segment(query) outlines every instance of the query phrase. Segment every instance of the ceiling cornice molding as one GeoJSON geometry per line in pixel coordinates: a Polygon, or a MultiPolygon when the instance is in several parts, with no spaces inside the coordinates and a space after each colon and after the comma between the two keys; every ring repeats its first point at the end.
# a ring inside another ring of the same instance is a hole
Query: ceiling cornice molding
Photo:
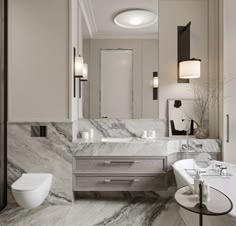
{"type": "Polygon", "coordinates": [[[98,30],[97,31],[97,26],[94,14],[93,7],[91,1],[92,0],[79,0],[79,5],[83,14],[85,21],[87,25],[90,36],[90,38],[93,38],[95,34],[96,34],[98,30]]]}

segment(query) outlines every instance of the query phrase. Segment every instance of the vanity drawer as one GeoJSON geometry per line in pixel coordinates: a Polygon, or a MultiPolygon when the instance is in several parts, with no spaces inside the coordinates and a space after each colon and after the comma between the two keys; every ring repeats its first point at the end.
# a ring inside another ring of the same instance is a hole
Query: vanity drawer
{"type": "Polygon", "coordinates": [[[165,177],[164,175],[160,175],[155,177],[142,177],[138,176],[132,177],[121,177],[111,176],[113,177],[107,176],[108,177],[103,176],[99,177],[89,176],[81,176],[73,175],[73,191],[149,191],[162,190],[166,188],[165,184],[165,177]]]}
{"type": "Polygon", "coordinates": [[[121,174],[158,174],[164,172],[165,172],[165,159],[138,159],[122,158],[118,158],[96,159],[75,159],[74,157],[73,164],[73,172],[78,173],[87,173],[94,174],[92,173],[107,174],[107,173],[114,174],[118,173],[121,174]]]}

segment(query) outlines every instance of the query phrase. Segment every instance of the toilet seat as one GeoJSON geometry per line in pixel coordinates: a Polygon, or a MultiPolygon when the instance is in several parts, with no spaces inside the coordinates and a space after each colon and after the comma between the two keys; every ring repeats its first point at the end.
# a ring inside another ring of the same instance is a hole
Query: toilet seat
{"type": "Polygon", "coordinates": [[[52,175],[50,174],[46,174],[29,173],[25,174],[22,174],[22,175],[17,181],[12,184],[12,189],[14,189],[16,191],[27,191],[34,190],[38,188],[48,180],[52,178],[52,175]]]}

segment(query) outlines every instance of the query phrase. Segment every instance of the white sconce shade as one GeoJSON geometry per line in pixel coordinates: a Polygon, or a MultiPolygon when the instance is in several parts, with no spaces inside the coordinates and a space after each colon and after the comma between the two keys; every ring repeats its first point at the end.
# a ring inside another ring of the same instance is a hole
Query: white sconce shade
{"type": "Polygon", "coordinates": [[[74,70],[75,68],[75,75],[77,76],[81,76],[82,78],[83,74],[83,66],[84,68],[83,64],[84,65],[83,61],[83,57],[75,57],[75,63],[74,68],[75,66],[74,70]]]}
{"type": "Polygon", "coordinates": [[[186,79],[199,78],[201,73],[201,61],[202,60],[193,58],[193,59],[188,60],[180,62],[179,65],[179,78],[184,79],[186,79]]]}
{"type": "Polygon", "coordinates": [[[159,81],[158,77],[153,77],[153,88],[158,88],[159,86],[159,81]]]}
{"type": "Polygon", "coordinates": [[[83,78],[82,76],[81,81],[87,81],[88,79],[88,64],[84,63],[83,66],[83,78]]]}

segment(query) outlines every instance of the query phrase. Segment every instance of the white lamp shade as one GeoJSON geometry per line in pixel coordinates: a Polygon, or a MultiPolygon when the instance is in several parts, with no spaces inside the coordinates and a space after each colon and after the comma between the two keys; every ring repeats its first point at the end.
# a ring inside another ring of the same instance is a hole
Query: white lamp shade
{"type": "Polygon", "coordinates": [[[153,77],[153,88],[158,88],[159,84],[159,81],[158,77],[153,77]]]}
{"type": "Polygon", "coordinates": [[[83,78],[82,79],[86,81],[88,80],[88,64],[84,63],[83,66],[83,78]]]}
{"type": "Polygon", "coordinates": [[[179,63],[179,77],[183,79],[186,79],[199,78],[201,73],[201,60],[197,59],[192,59],[184,61],[183,61],[179,63]]]}
{"type": "Polygon", "coordinates": [[[74,68],[75,66],[74,70],[75,68],[75,75],[78,76],[83,76],[83,66],[84,68],[83,64],[84,65],[83,61],[83,57],[75,57],[75,63],[74,68]]]}

